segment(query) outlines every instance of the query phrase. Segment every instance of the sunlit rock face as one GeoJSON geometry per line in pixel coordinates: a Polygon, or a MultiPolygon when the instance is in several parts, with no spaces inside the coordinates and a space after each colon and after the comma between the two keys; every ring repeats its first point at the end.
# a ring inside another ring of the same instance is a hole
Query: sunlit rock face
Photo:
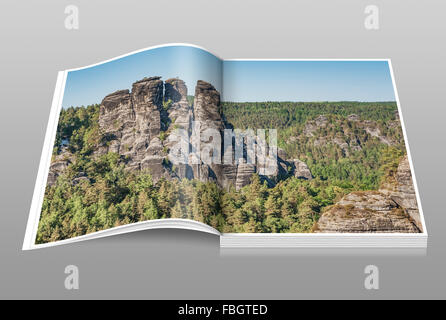
{"type": "Polygon", "coordinates": [[[380,191],[386,194],[400,206],[405,209],[410,217],[418,228],[421,230],[423,229],[420,214],[416,197],[416,194],[411,172],[408,156],[406,155],[400,162],[395,176],[393,180],[385,182],[381,187],[380,191]]]}
{"type": "Polygon", "coordinates": [[[343,197],[340,201],[323,213],[315,226],[315,232],[326,233],[357,233],[361,232],[382,233],[419,233],[423,230],[409,164],[407,155],[400,162],[396,174],[386,180],[378,191],[373,191],[353,192],[343,197]]]}
{"type": "Polygon", "coordinates": [[[105,97],[102,102],[100,107],[99,124],[103,140],[98,149],[98,154],[104,154],[108,152],[114,152],[122,155],[125,159],[127,168],[132,170],[149,169],[157,180],[166,173],[163,166],[163,161],[164,155],[162,151],[163,147],[159,139],[162,128],[161,121],[161,116],[164,88],[163,81],[158,77],[149,77],[133,83],[131,92],[128,90],[120,90],[105,97]]]}

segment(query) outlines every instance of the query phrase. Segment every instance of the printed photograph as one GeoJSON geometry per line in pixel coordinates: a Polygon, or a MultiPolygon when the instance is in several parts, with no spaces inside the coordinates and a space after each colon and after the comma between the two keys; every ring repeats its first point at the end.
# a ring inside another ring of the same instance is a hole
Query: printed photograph
{"type": "Polygon", "coordinates": [[[173,218],[199,221],[223,233],[422,233],[423,229],[413,178],[389,62],[385,60],[223,60],[200,48],[189,46],[166,46],[136,53],[97,65],[68,72],[48,171],[35,244],[42,244],[68,239],[142,221],[173,218]]]}

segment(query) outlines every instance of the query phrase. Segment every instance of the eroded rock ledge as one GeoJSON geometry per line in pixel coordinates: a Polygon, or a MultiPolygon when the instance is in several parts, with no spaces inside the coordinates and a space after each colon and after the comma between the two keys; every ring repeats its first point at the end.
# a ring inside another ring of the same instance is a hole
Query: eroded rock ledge
{"type": "Polygon", "coordinates": [[[357,233],[361,232],[380,233],[417,233],[422,232],[422,225],[420,215],[417,204],[416,197],[407,155],[400,162],[396,174],[383,184],[379,191],[371,191],[353,192],[345,196],[337,203],[326,210],[315,225],[314,232],[321,233],[357,233]]]}

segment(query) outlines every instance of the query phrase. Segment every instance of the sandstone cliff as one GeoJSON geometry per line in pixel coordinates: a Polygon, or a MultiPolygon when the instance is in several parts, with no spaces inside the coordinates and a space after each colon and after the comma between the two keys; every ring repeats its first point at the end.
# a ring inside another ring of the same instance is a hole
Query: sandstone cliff
{"type": "MultiPolygon", "coordinates": [[[[187,87],[183,80],[176,78],[167,79],[164,83],[160,77],[149,77],[133,83],[131,90],[120,90],[105,96],[101,103],[99,113],[99,126],[101,141],[94,152],[95,157],[111,152],[120,154],[127,170],[149,170],[155,183],[161,178],[172,179],[196,179],[204,182],[213,181],[224,188],[235,187],[237,190],[250,183],[252,174],[257,173],[269,183],[275,183],[280,175],[290,174],[303,179],[311,179],[312,175],[306,164],[297,159],[287,160],[287,155],[282,151],[276,159],[265,156],[256,157],[255,163],[246,163],[246,159],[235,159],[235,145],[229,155],[232,160],[229,164],[223,160],[223,146],[224,136],[223,131],[227,126],[223,119],[220,101],[220,94],[212,84],[199,80],[196,85],[193,106],[189,105],[187,98],[187,87]],[[186,162],[171,163],[169,153],[172,147],[184,138],[177,129],[181,129],[191,142],[189,158],[186,162]],[[192,127],[194,122],[199,124],[199,128],[192,127]],[[216,146],[221,146],[219,155],[216,146]]],[[[69,157],[59,157],[51,164],[48,182],[50,186],[54,184],[59,174],[65,170],[70,163],[69,157]]],[[[263,148],[267,155],[270,146],[257,136],[256,143],[258,148],[263,148]]],[[[76,180],[89,179],[81,175],[76,180]]],[[[242,143],[248,143],[247,138],[243,138],[242,143]]],[[[246,158],[246,146],[243,154],[246,158]]]]}
{"type": "Polygon", "coordinates": [[[416,197],[416,194],[411,173],[410,166],[407,154],[399,164],[396,174],[381,186],[380,191],[385,194],[398,204],[400,207],[405,208],[407,213],[418,228],[422,231],[422,225],[416,197]]]}
{"type": "Polygon", "coordinates": [[[325,233],[356,233],[361,232],[384,233],[393,233],[397,232],[410,233],[415,233],[422,232],[422,226],[407,156],[400,161],[397,172],[394,177],[389,178],[378,191],[373,191],[353,192],[343,197],[340,201],[323,213],[319,220],[315,225],[314,232],[325,233]]]}
{"type": "Polygon", "coordinates": [[[160,133],[162,129],[161,117],[164,87],[163,82],[159,77],[149,77],[136,82],[132,86],[132,91],[126,90],[118,91],[107,96],[103,100],[100,107],[99,124],[100,130],[103,136],[103,142],[99,147],[97,153],[99,155],[109,152],[115,152],[126,158],[126,167],[137,170],[149,168],[151,171],[156,181],[163,176],[169,176],[163,165],[163,160],[165,156],[160,139],[160,133]]]}
{"type": "Polygon", "coordinates": [[[53,185],[56,181],[59,175],[65,171],[71,163],[71,161],[68,154],[64,152],[57,156],[53,159],[50,165],[49,171],[47,179],[47,184],[49,185],[53,185]]]}

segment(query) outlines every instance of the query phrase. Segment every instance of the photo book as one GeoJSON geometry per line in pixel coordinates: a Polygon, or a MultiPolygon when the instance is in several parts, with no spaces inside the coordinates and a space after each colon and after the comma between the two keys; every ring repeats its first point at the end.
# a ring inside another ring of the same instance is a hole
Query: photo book
{"type": "Polygon", "coordinates": [[[86,67],[62,71],[58,74],[22,250],[41,248],[136,231],[161,228],[186,229],[210,233],[219,237],[221,248],[426,248],[428,237],[390,59],[223,59],[198,46],[186,44],[167,44],[141,50],[86,67]]]}

